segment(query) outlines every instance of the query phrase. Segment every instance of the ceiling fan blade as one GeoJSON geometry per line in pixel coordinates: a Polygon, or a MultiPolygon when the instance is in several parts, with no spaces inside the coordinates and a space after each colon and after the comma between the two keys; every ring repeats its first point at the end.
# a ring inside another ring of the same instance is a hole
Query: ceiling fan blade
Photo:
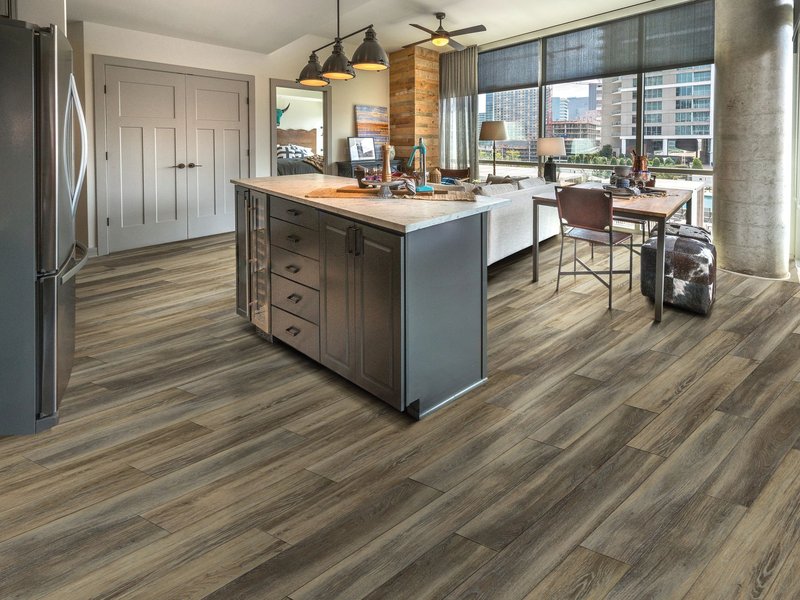
{"type": "Polygon", "coordinates": [[[403,48],[407,48],[415,46],[422,43],[430,42],[430,38],[425,38],[427,39],[422,40],[409,44],[404,45],[403,48]]]}
{"type": "Polygon", "coordinates": [[[449,32],[450,36],[479,32],[486,31],[486,27],[483,25],[477,25],[471,27],[465,28],[458,30],[449,32]]]}
{"type": "Polygon", "coordinates": [[[417,24],[412,24],[410,24],[410,26],[417,28],[430,34],[431,35],[435,35],[435,32],[427,28],[417,24]]]}
{"type": "Polygon", "coordinates": [[[451,37],[448,42],[448,45],[454,49],[455,50],[460,51],[465,49],[465,46],[460,43],[456,41],[451,37]]]}

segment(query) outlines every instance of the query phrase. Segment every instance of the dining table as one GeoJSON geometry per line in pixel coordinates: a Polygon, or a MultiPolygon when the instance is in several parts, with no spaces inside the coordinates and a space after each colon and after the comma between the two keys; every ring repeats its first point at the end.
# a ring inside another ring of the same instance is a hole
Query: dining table
{"type": "MultiPolygon", "coordinates": [[[[670,189],[666,183],[653,193],[637,195],[624,196],[612,194],[614,216],[650,221],[657,223],[656,263],[654,309],[654,320],[658,322],[662,321],[664,300],[665,252],[666,222],[685,206],[685,218],[687,224],[691,224],[692,208],[692,191],[687,189],[670,189]]],[[[557,207],[554,187],[533,195],[533,239],[538,240],[539,207],[544,206],[557,207]]],[[[533,283],[539,280],[539,251],[537,243],[532,243],[532,265],[533,283]]],[[[602,183],[589,182],[575,185],[582,188],[604,188],[602,183]]]]}

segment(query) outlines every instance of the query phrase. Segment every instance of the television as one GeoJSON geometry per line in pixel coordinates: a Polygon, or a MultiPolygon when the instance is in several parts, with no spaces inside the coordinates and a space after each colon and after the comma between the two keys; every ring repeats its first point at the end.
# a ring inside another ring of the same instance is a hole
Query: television
{"type": "Polygon", "coordinates": [[[378,159],[375,148],[374,142],[374,138],[368,137],[348,137],[348,145],[350,161],[354,162],[373,161],[378,159]]]}

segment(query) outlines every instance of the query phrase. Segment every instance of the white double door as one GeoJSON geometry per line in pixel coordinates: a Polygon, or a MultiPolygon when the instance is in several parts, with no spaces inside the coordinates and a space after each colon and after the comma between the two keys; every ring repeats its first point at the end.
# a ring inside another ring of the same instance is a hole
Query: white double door
{"type": "Polygon", "coordinates": [[[106,106],[107,179],[108,219],[106,223],[110,252],[232,231],[234,227],[235,195],[230,179],[249,176],[248,82],[244,81],[117,66],[106,66],[105,102],[106,106]]]}

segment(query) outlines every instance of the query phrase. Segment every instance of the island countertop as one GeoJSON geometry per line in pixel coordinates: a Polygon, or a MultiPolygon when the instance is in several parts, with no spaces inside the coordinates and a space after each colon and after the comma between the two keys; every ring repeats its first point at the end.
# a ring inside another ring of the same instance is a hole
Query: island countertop
{"type": "Polygon", "coordinates": [[[321,188],[334,188],[354,184],[355,180],[343,177],[317,174],[301,174],[276,177],[266,177],[243,179],[232,179],[232,183],[292,200],[324,211],[370,224],[395,232],[406,233],[489,211],[494,207],[510,201],[502,198],[478,197],[477,201],[433,201],[417,199],[325,198],[306,198],[306,194],[321,188]]]}

